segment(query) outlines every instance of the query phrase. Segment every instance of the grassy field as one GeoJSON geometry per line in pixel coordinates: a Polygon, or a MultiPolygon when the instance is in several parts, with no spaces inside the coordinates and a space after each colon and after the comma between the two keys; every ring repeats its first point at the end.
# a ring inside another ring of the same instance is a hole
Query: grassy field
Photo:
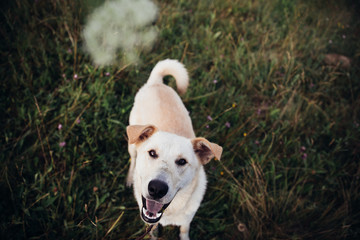
{"type": "MultiPolygon", "coordinates": [[[[156,62],[166,58],[178,59],[184,63],[190,73],[190,87],[183,100],[190,113],[197,136],[202,136],[224,147],[222,161],[213,161],[206,165],[208,187],[204,200],[191,225],[190,234],[191,239],[360,239],[360,33],[359,4],[355,1],[218,0],[210,1],[157,1],[159,12],[154,25],[158,30],[158,36],[152,48],[141,53],[138,65],[121,62],[104,68],[94,65],[89,55],[84,51],[82,33],[87,17],[102,1],[40,0],[15,0],[1,3],[1,12],[0,151],[0,238],[5,239],[134,239],[144,233],[146,227],[140,218],[138,208],[131,190],[125,187],[125,179],[129,163],[125,130],[136,91],[144,84],[156,62]],[[324,64],[324,56],[329,53],[341,54],[352,59],[351,68],[324,64]]],[[[161,239],[176,239],[178,235],[177,227],[165,227],[161,239]]],[[[174,86],[173,79],[167,78],[169,85],[174,86]]]]}

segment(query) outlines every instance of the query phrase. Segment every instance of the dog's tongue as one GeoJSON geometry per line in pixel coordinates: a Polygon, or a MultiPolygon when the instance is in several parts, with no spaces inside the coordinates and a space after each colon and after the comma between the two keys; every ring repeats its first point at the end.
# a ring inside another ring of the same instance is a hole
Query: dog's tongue
{"type": "Polygon", "coordinates": [[[146,199],[146,207],[148,212],[149,210],[149,212],[154,214],[155,216],[162,208],[163,206],[164,205],[155,201],[146,199]]]}

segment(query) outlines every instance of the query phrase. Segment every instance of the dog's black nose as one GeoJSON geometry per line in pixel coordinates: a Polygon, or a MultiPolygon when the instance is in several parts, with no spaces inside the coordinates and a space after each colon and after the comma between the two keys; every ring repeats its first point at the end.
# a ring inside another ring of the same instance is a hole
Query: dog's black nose
{"type": "Polygon", "coordinates": [[[168,186],[165,182],[158,180],[153,180],[149,182],[148,187],[148,191],[150,196],[154,199],[159,199],[166,195],[166,194],[168,191],[168,186]]]}

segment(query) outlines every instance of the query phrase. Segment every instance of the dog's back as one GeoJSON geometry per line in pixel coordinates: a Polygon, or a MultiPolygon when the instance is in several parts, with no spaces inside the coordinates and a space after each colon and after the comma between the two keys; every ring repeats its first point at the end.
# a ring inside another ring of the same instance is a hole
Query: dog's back
{"type": "Polygon", "coordinates": [[[158,127],[162,131],[170,132],[175,134],[189,138],[194,138],[195,136],[190,118],[188,112],[177,93],[170,87],[163,84],[163,76],[171,75],[176,79],[177,90],[181,93],[185,93],[188,86],[189,80],[188,73],[182,64],[175,60],[168,59],[159,62],[153,69],[147,82],[139,91],[136,96],[134,106],[130,114],[130,125],[139,125],[152,124],[158,127]]]}

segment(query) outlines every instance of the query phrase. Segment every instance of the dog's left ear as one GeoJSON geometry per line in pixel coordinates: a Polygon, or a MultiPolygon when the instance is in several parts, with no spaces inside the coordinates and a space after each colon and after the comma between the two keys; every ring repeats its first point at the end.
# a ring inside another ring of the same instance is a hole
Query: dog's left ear
{"type": "Polygon", "coordinates": [[[214,156],[216,160],[220,160],[221,156],[223,150],[222,147],[214,143],[209,142],[209,141],[204,138],[194,138],[196,139],[192,139],[192,142],[195,153],[198,157],[203,165],[207,164],[214,156]]]}
{"type": "Polygon", "coordinates": [[[157,131],[157,128],[155,126],[151,125],[128,125],[126,129],[130,144],[139,143],[140,143],[146,140],[157,131]]]}

